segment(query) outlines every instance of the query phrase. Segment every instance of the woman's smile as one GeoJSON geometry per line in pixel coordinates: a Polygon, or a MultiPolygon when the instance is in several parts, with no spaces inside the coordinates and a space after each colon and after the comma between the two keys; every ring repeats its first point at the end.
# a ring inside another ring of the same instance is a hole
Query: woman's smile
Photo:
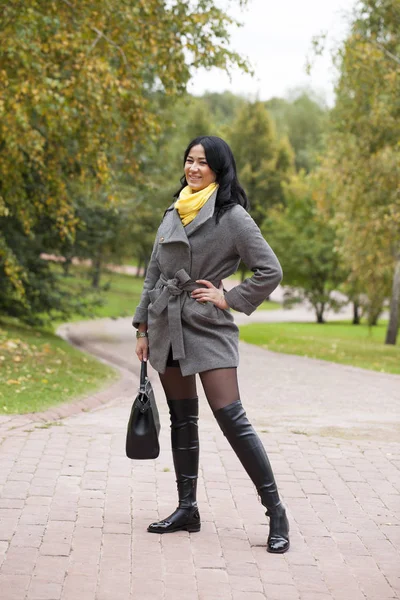
{"type": "Polygon", "coordinates": [[[216,175],[208,165],[203,146],[200,144],[192,147],[187,157],[184,167],[186,180],[189,186],[195,191],[199,191],[206,188],[212,183],[216,181],[216,175]]]}

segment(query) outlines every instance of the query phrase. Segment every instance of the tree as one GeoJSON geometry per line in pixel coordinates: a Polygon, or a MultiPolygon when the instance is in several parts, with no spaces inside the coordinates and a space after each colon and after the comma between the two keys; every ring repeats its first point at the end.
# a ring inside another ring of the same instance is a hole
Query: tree
{"type": "Polygon", "coordinates": [[[252,217],[260,227],[267,214],[269,208],[284,201],[283,190],[283,183],[288,180],[293,168],[293,152],[287,139],[278,140],[273,122],[262,102],[249,102],[240,110],[230,129],[229,138],[237,164],[239,179],[250,199],[252,217]]]}
{"type": "Polygon", "coordinates": [[[398,311],[400,295],[400,127],[399,110],[400,84],[400,3],[396,0],[362,0],[355,15],[350,34],[336,58],[340,71],[340,76],[337,87],[337,102],[332,114],[332,129],[328,145],[330,149],[325,162],[327,175],[335,186],[336,208],[336,217],[342,241],[341,251],[351,270],[351,276],[367,294],[374,313],[379,313],[384,298],[390,296],[390,317],[385,343],[395,344],[398,330],[398,311]]]}
{"type": "MultiPolygon", "coordinates": [[[[192,71],[201,66],[228,69],[235,64],[247,69],[246,62],[227,48],[228,26],[233,20],[211,0],[195,0],[189,4],[182,0],[154,0],[104,3],[98,0],[32,0],[26,3],[0,1],[1,20],[0,29],[0,283],[14,303],[19,303],[22,315],[37,309],[27,292],[27,280],[40,287],[40,278],[29,273],[30,261],[22,258],[5,234],[11,219],[25,240],[21,247],[37,258],[39,251],[58,250],[68,237],[74,238],[77,223],[73,191],[76,186],[86,185],[103,196],[106,202],[115,203],[119,198],[111,194],[115,164],[137,178],[142,148],[159,134],[160,124],[153,99],[158,94],[173,98],[183,94],[192,71]],[[51,246],[39,248],[36,240],[45,219],[52,227],[51,246]]],[[[47,269],[43,263],[40,274],[47,269]]],[[[51,300],[45,306],[50,310],[51,300]]]]}
{"type": "Polygon", "coordinates": [[[284,275],[284,285],[291,286],[285,293],[287,305],[304,299],[314,307],[317,323],[323,323],[325,309],[329,307],[336,310],[344,304],[333,294],[345,279],[346,273],[343,268],[336,246],[336,231],[323,212],[318,209],[317,198],[324,181],[318,172],[308,176],[303,172],[292,177],[290,182],[284,186],[285,190],[286,205],[273,208],[264,224],[263,230],[280,259],[284,275]]]}
{"type": "Polygon", "coordinates": [[[273,119],[280,137],[287,136],[295,154],[295,165],[297,170],[303,169],[308,172],[315,168],[324,147],[324,137],[327,131],[328,119],[328,110],[323,100],[307,89],[297,89],[292,91],[288,99],[274,98],[264,103],[273,119]]]}
{"type": "MultiPolygon", "coordinates": [[[[239,179],[250,200],[250,212],[256,223],[261,228],[270,208],[275,205],[284,201],[282,184],[287,181],[293,167],[293,152],[287,139],[277,140],[273,122],[262,102],[257,101],[253,103],[248,102],[240,109],[228,132],[228,136],[237,165],[239,179]]],[[[246,267],[242,263],[240,267],[242,281],[245,277],[246,267]]]]}
{"type": "Polygon", "coordinates": [[[207,110],[208,115],[212,115],[215,123],[217,123],[220,128],[229,127],[239,111],[246,103],[245,97],[238,96],[228,91],[221,93],[213,93],[207,92],[200,97],[207,110]]]}

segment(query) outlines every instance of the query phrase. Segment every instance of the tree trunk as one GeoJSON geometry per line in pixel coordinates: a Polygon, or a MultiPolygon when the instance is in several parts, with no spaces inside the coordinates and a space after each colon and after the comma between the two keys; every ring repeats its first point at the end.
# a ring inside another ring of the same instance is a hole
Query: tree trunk
{"type": "Polygon", "coordinates": [[[325,306],[324,302],[320,304],[317,304],[315,307],[317,319],[317,323],[321,324],[325,323],[325,321],[323,317],[325,306]]]}
{"type": "Polygon", "coordinates": [[[368,326],[370,327],[375,326],[378,324],[378,320],[381,314],[382,310],[382,306],[378,307],[380,308],[374,307],[376,308],[370,308],[368,314],[368,326]]]}
{"type": "Polygon", "coordinates": [[[136,272],[136,276],[137,278],[140,277],[141,270],[142,264],[142,259],[140,258],[138,258],[138,262],[136,272]]]}
{"type": "Polygon", "coordinates": [[[63,276],[65,277],[69,276],[70,271],[70,267],[72,263],[72,256],[67,256],[62,264],[63,272],[63,276]]]}
{"type": "Polygon", "coordinates": [[[355,300],[353,303],[353,319],[352,323],[355,325],[359,325],[360,323],[360,311],[359,313],[360,306],[358,300],[355,300]]]}
{"type": "Polygon", "coordinates": [[[390,310],[389,321],[387,330],[386,335],[385,344],[389,344],[396,345],[397,336],[399,325],[399,315],[400,293],[400,255],[396,262],[393,279],[392,292],[390,304],[390,310]]]}
{"type": "Polygon", "coordinates": [[[100,282],[102,257],[100,252],[93,260],[92,264],[93,268],[92,275],[92,287],[96,289],[98,289],[100,282]]]}

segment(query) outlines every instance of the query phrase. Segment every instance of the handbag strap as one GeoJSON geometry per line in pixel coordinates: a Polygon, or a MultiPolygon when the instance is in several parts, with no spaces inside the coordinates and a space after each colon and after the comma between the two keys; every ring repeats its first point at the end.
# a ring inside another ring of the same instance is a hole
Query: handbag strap
{"type": "Polygon", "coordinates": [[[145,393],[146,384],[147,376],[147,361],[142,361],[141,363],[140,382],[140,391],[141,393],[145,393]]]}

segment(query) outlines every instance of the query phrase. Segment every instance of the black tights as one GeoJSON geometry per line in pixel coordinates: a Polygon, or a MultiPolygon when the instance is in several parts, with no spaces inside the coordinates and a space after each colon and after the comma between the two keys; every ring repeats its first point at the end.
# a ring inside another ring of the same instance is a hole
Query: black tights
{"type": "MultiPolygon", "coordinates": [[[[203,388],[209,404],[213,412],[214,412],[240,399],[238,385],[236,368],[223,368],[206,371],[199,374],[203,388]]],[[[160,379],[166,396],[168,400],[181,400],[195,398],[197,395],[195,375],[183,376],[178,364],[175,366],[167,366],[164,374],[160,374],[160,379]]]]}

